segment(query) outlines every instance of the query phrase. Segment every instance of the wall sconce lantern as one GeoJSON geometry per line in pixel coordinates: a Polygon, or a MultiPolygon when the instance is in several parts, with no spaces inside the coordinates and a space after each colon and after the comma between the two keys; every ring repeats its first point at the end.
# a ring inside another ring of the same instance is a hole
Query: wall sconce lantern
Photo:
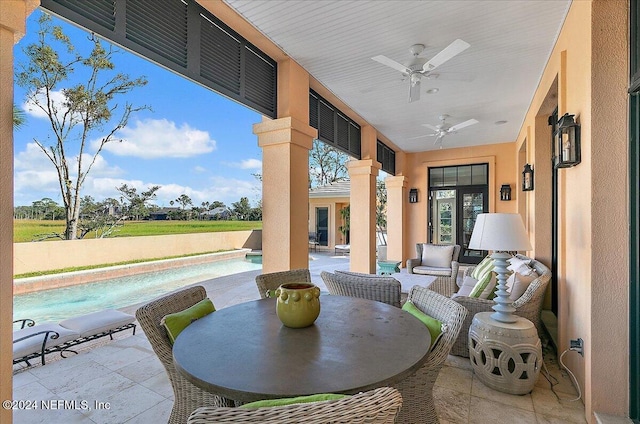
{"type": "Polygon", "coordinates": [[[500,200],[503,201],[510,201],[511,199],[511,188],[509,184],[504,184],[501,186],[500,193],[500,200]]]}
{"type": "Polygon", "coordinates": [[[415,188],[411,188],[409,192],[409,203],[417,203],[418,201],[418,190],[415,188]]]}
{"type": "Polygon", "coordinates": [[[566,113],[558,120],[556,132],[554,133],[553,154],[554,166],[557,168],[566,168],[575,166],[581,162],[580,141],[580,125],[574,121],[574,115],[566,113]]]}
{"type": "Polygon", "coordinates": [[[530,164],[525,164],[524,169],[522,173],[523,177],[522,182],[522,191],[532,191],[534,188],[534,171],[530,164]]]}

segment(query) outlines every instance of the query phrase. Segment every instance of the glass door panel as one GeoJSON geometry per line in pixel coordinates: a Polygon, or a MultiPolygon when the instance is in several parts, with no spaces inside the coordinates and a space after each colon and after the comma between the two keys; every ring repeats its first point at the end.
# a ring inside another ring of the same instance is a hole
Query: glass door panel
{"type": "Polygon", "coordinates": [[[316,232],[318,239],[319,245],[326,246],[328,245],[328,208],[324,207],[316,208],[316,232]]]}
{"type": "Polygon", "coordinates": [[[458,189],[459,202],[458,215],[460,218],[458,224],[458,231],[459,233],[458,242],[461,246],[460,258],[460,262],[467,263],[478,263],[486,256],[487,252],[485,251],[472,250],[468,249],[468,245],[471,238],[477,215],[488,211],[488,201],[487,188],[479,188],[470,188],[458,189]]]}
{"type": "Polygon", "coordinates": [[[456,190],[438,190],[431,193],[436,202],[433,202],[433,215],[435,219],[433,242],[436,244],[456,244],[456,190]]]}

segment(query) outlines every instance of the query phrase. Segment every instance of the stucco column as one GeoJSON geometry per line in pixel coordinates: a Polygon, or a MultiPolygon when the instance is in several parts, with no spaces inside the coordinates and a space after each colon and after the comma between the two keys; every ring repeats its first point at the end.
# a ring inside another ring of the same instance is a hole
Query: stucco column
{"type": "Polygon", "coordinates": [[[390,176],[385,179],[385,184],[387,192],[387,259],[402,261],[403,266],[407,258],[404,251],[405,239],[405,212],[407,201],[407,194],[408,178],[405,176],[390,176]]]}
{"type": "MultiPolygon", "coordinates": [[[[12,331],[13,309],[13,161],[13,76],[13,46],[26,32],[25,19],[38,6],[40,2],[19,0],[1,0],[0,5],[0,223],[0,292],[0,400],[12,399],[12,331]]],[[[0,407],[0,423],[11,423],[12,417],[11,411],[0,407]]]]}
{"type": "Polygon", "coordinates": [[[348,161],[347,165],[351,183],[350,192],[350,267],[351,271],[366,273],[375,273],[376,269],[376,218],[376,178],[381,167],[379,163],[371,158],[358,161],[348,161]]]}
{"type": "Polygon", "coordinates": [[[308,206],[309,202],[308,191],[308,155],[317,131],[307,124],[289,117],[254,124],[253,131],[258,137],[258,143],[263,152],[262,182],[263,232],[262,242],[263,262],[263,273],[308,267],[308,206]]]}

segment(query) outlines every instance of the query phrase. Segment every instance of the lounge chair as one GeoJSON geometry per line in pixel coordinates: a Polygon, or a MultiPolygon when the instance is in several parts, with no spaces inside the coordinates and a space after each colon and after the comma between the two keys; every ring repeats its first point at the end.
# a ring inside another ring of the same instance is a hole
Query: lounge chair
{"type": "Polygon", "coordinates": [[[29,319],[21,319],[13,322],[21,324],[21,328],[13,333],[13,364],[24,362],[30,366],[30,360],[40,358],[42,365],[45,365],[45,355],[50,353],[59,352],[63,358],[66,352],[78,353],[69,348],[100,338],[108,336],[113,340],[113,334],[128,329],[132,328],[135,335],[135,316],[113,309],[108,309],[64,320],[56,324],[51,322],[36,325],[34,321],[29,319]]]}

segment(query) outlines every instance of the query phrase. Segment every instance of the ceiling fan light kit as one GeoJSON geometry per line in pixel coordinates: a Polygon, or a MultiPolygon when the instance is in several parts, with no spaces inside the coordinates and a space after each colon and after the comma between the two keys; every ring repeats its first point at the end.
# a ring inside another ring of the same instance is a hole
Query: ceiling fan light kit
{"type": "Polygon", "coordinates": [[[410,77],[410,83],[409,102],[413,102],[419,100],[420,96],[420,82],[422,77],[431,78],[437,78],[438,74],[432,74],[433,70],[470,47],[468,43],[460,39],[457,39],[429,60],[418,57],[426,47],[422,44],[414,44],[409,49],[414,58],[406,66],[382,55],[372,57],[373,60],[397,70],[410,77]]]}

